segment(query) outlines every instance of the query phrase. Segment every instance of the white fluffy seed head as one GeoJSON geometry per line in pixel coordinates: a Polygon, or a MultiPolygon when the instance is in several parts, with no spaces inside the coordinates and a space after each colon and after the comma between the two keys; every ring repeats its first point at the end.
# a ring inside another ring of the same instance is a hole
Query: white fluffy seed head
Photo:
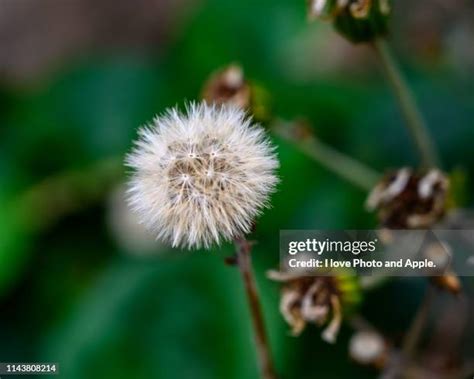
{"type": "Polygon", "coordinates": [[[275,173],[278,163],[274,151],[260,126],[252,124],[252,120],[240,109],[228,106],[210,106],[202,103],[189,105],[185,113],[181,113],[176,109],[169,110],[165,115],[155,118],[153,123],[142,128],[133,150],[126,158],[126,164],[133,170],[128,191],[128,201],[133,210],[137,212],[142,222],[161,239],[170,242],[174,247],[197,248],[203,247],[208,248],[214,243],[219,243],[250,232],[253,220],[268,204],[269,195],[273,192],[278,181],[275,173]]]}

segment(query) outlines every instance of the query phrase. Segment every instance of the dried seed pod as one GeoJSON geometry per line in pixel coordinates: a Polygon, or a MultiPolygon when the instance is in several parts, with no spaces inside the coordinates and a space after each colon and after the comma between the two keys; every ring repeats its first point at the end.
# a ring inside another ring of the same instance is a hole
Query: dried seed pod
{"type": "Polygon", "coordinates": [[[252,114],[253,118],[261,122],[267,122],[271,117],[270,96],[266,89],[253,82],[249,82],[244,75],[243,69],[238,64],[233,64],[216,71],[209,78],[204,85],[201,98],[209,104],[230,105],[244,109],[252,114]]]}
{"type": "Polygon", "coordinates": [[[322,337],[326,342],[335,343],[341,324],[344,310],[349,309],[360,301],[360,289],[356,277],[348,275],[341,275],[328,277],[318,276],[302,276],[296,273],[290,273],[271,271],[268,274],[269,278],[283,283],[280,305],[280,311],[284,319],[291,327],[293,336],[298,336],[304,329],[307,323],[313,323],[319,326],[327,325],[322,333],[322,337]]]}
{"type": "Polygon", "coordinates": [[[368,42],[379,36],[387,33],[387,24],[391,9],[389,0],[310,0],[308,3],[308,12],[310,19],[318,18],[332,21],[340,33],[353,42],[368,42]]]}
{"type": "Polygon", "coordinates": [[[245,79],[243,71],[240,66],[234,64],[216,72],[210,76],[209,80],[205,83],[202,94],[202,98],[208,103],[223,104],[230,104],[245,109],[250,107],[251,103],[251,90],[250,86],[245,79]]]}
{"type": "Polygon", "coordinates": [[[408,168],[403,168],[395,172],[385,176],[375,187],[371,192],[366,203],[366,207],[371,211],[377,211],[378,217],[382,227],[397,229],[407,228],[408,229],[427,228],[432,226],[441,219],[446,210],[446,204],[449,182],[446,176],[439,170],[433,169],[423,174],[417,173],[408,168]]]}
{"type": "MultiPolygon", "coordinates": [[[[442,219],[446,212],[449,182],[445,174],[435,168],[423,174],[413,172],[410,168],[403,168],[384,177],[371,192],[366,202],[366,207],[372,211],[376,211],[382,228],[395,229],[419,229],[432,227],[442,219]]],[[[456,273],[449,268],[452,254],[448,245],[438,242],[428,247],[422,252],[426,258],[435,261],[440,270],[441,275],[432,277],[432,281],[439,287],[455,294],[461,290],[461,283],[456,273]]]]}

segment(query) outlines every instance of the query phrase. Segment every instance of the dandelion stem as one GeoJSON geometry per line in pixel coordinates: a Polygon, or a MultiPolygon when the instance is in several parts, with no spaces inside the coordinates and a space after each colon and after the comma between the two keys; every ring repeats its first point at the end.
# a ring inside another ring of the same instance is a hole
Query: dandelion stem
{"type": "Polygon", "coordinates": [[[301,127],[296,123],[283,122],[279,121],[272,125],[272,131],[280,137],[295,144],[300,150],[326,168],[359,188],[363,190],[370,191],[377,182],[380,174],[356,160],[340,152],[328,145],[322,142],[311,134],[303,135],[297,130],[301,127]]]}
{"type": "Polygon", "coordinates": [[[428,283],[425,295],[409,328],[402,345],[402,351],[405,361],[410,361],[413,357],[416,351],[417,346],[421,337],[424,327],[428,318],[429,313],[434,296],[434,289],[432,284],[428,283]]]}
{"type": "Polygon", "coordinates": [[[416,145],[422,160],[423,165],[426,167],[438,166],[440,162],[434,143],[431,137],[424,119],[413,94],[401,72],[401,71],[386,40],[382,38],[376,38],[373,44],[392,90],[398,102],[405,119],[408,130],[416,145]]]}
{"type": "Polygon", "coordinates": [[[244,238],[235,239],[237,258],[237,264],[239,268],[244,285],[251,316],[259,364],[260,371],[262,379],[276,379],[277,376],[274,368],[263,316],[260,298],[252,268],[251,254],[252,244],[244,238]]]}

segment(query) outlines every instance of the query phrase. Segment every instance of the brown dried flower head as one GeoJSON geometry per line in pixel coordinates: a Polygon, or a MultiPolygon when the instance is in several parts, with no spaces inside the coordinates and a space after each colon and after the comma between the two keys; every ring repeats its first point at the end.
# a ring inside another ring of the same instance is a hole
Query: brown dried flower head
{"type": "Polygon", "coordinates": [[[284,319],[291,327],[291,331],[292,335],[297,336],[302,332],[308,323],[313,323],[319,326],[327,325],[322,333],[322,337],[326,342],[335,343],[341,325],[343,314],[343,304],[356,303],[359,295],[358,290],[358,285],[353,281],[354,277],[350,276],[301,276],[295,273],[288,273],[276,271],[271,271],[267,274],[269,278],[283,283],[280,305],[280,311],[284,319]]]}
{"type": "Polygon", "coordinates": [[[353,42],[365,42],[373,40],[376,36],[385,34],[387,31],[387,22],[391,11],[390,0],[308,0],[308,13],[310,19],[320,19],[332,21],[339,32],[353,42]]]}
{"type": "Polygon", "coordinates": [[[386,175],[375,187],[371,192],[366,203],[367,208],[371,211],[377,211],[378,216],[381,226],[394,229],[399,228],[405,228],[412,229],[429,227],[439,221],[446,211],[446,204],[449,181],[445,174],[438,170],[434,169],[422,174],[414,172],[408,168],[403,168],[395,172],[386,175]]]}
{"type": "Polygon", "coordinates": [[[389,0],[311,0],[308,2],[309,8],[309,15],[313,18],[334,18],[344,11],[348,11],[351,16],[357,19],[363,19],[368,17],[373,8],[378,7],[381,13],[385,15],[389,15],[391,10],[389,0]]]}
{"type": "Polygon", "coordinates": [[[250,86],[245,79],[243,71],[240,66],[233,64],[212,74],[211,76],[204,86],[202,96],[205,101],[209,103],[233,105],[240,108],[249,108],[251,103],[251,90],[250,86]]]}

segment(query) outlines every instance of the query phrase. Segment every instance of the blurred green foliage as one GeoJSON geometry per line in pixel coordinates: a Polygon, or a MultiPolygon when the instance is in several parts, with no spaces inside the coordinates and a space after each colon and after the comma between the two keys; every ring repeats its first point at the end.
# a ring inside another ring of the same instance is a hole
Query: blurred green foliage
{"type": "MultiPolygon", "coordinates": [[[[223,258],[231,253],[231,245],[208,253],[161,252],[155,257],[130,256],[120,250],[105,222],[108,191],[123,180],[125,172],[119,163],[131,144],[138,127],[168,107],[197,98],[202,84],[211,71],[231,62],[241,63],[248,77],[255,80],[271,94],[272,112],[287,119],[304,117],[312,123],[315,133],[323,140],[380,171],[403,165],[416,165],[416,157],[394,101],[373,63],[354,74],[342,71],[328,72],[303,81],[289,74],[292,59],[314,59],[313,65],[318,66],[318,56],[291,56],[289,46],[309,30],[327,34],[328,25],[306,24],[305,2],[286,0],[239,1],[213,0],[201,2],[189,23],[182,24],[158,54],[115,53],[105,57],[98,54],[62,63],[61,67],[32,85],[2,86],[0,93],[0,319],[0,361],[59,361],[62,378],[256,378],[257,374],[247,307],[236,269],[223,265],[223,258]],[[81,206],[72,206],[52,217],[56,205],[61,204],[61,193],[42,189],[47,203],[25,207],[24,200],[48,178],[83,171],[62,193],[66,199],[80,199],[81,206]],[[90,170],[96,164],[113,159],[116,167],[106,172],[90,170]]],[[[296,378],[374,377],[374,372],[354,366],[347,358],[348,327],[342,331],[339,344],[330,347],[319,339],[320,330],[310,327],[299,340],[288,336],[287,327],[278,314],[278,286],[265,279],[265,270],[278,266],[278,233],[280,229],[343,228],[374,227],[375,221],[363,208],[365,194],[350,186],[279,140],[279,146],[281,185],[272,202],[273,206],[258,222],[254,258],[278,370],[296,378]]],[[[446,169],[458,168],[468,189],[474,172],[473,135],[474,101],[473,80],[462,80],[450,66],[427,69],[412,63],[405,65],[445,161],[446,169]]],[[[406,282],[395,282],[369,295],[363,308],[368,317],[395,339],[405,328],[422,292],[422,283],[415,283],[408,291],[406,282]],[[396,313],[378,312],[382,298],[389,308],[396,301],[396,313]]],[[[465,192],[465,205],[473,201],[469,191],[465,192]]]]}

